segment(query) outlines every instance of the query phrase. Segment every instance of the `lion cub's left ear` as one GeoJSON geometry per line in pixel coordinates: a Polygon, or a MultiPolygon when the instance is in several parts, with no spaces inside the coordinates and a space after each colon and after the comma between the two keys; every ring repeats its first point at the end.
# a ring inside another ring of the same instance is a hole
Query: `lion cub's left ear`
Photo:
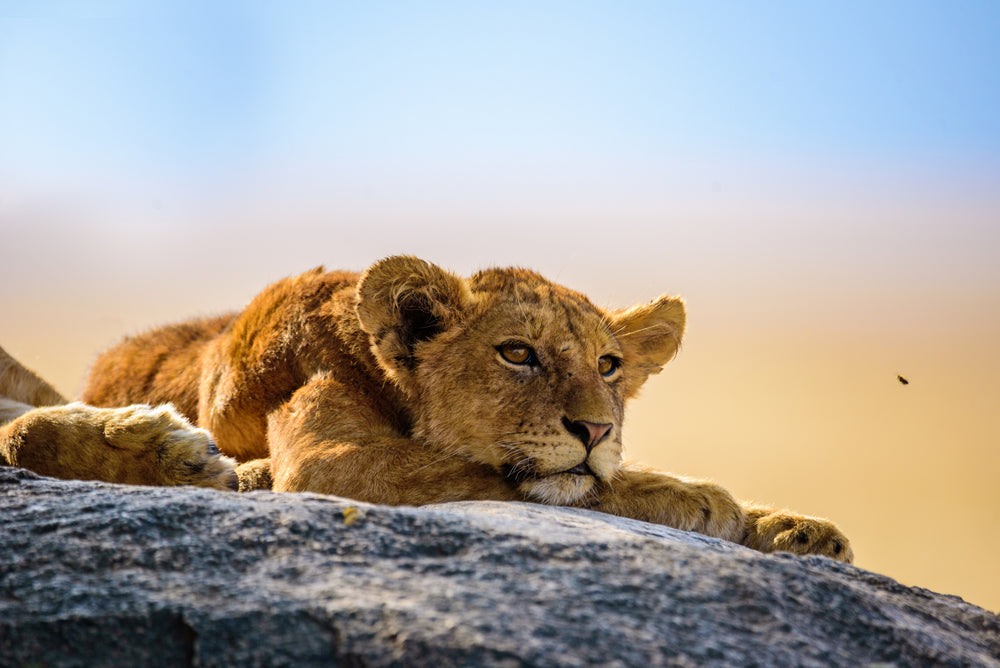
{"type": "Polygon", "coordinates": [[[361,278],[357,290],[356,312],[362,328],[369,336],[372,352],[389,377],[404,386],[415,366],[414,350],[417,345],[434,337],[458,322],[472,300],[468,286],[463,279],[428,262],[411,256],[395,256],[381,260],[370,267],[361,278]]]}
{"type": "Polygon", "coordinates": [[[659,373],[664,365],[677,354],[685,328],[686,318],[684,302],[680,297],[661,296],[648,304],[609,313],[612,329],[623,351],[626,387],[625,391],[626,397],[634,396],[649,375],[659,373]]]}

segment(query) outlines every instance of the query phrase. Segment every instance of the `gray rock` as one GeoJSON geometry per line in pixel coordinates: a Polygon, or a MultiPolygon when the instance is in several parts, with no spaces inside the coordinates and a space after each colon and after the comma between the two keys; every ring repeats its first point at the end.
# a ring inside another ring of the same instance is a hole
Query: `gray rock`
{"type": "Polygon", "coordinates": [[[1000,665],[1000,617],[958,599],[900,585],[894,580],[820,557],[766,555],[697,535],[586,511],[511,503],[464,503],[416,508],[384,507],[310,494],[228,493],[190,488],[150,488],[45,479],[19,469],[1,468],[0,477],[0,665],[70,666],[181,665],[682,666],[721,665],[1000,665]]]}

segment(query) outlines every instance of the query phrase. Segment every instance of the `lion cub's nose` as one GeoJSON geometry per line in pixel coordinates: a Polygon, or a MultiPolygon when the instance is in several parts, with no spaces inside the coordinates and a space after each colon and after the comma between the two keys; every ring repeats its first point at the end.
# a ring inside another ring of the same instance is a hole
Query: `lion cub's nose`
{"type": "Polygon", "coordinates": [[[571,421],[565,416],[562,421],[566,429],[578,438],[584,445],[588,452],[602,440],[609,432],[613,425],[609,423],[595,423],[583,420],[571,421]]]}

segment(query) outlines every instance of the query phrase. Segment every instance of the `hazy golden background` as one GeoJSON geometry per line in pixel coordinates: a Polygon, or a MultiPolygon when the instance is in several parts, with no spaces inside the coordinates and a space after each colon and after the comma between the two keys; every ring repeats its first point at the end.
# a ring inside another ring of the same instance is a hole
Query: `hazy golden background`
{"type": "Polygon", "coordinates": [[[629,456],[677,473],[711,477],[743,496],[835,519],[853,539],[858,566],[1000,610],[1000,181],[1000,23],[995,5],[970,3],[962,15],[921,3],[848,4],[826,14],[792,5],[750,10],[719,2],[694,10],[666,3],[385,4],[350,9],[291,2],[282,9],[178,2],[102,5],[94,12],[59,3],[0,15],[5,37],[0,48],[0,345],[72,395],[95,355],[123,335],[179,319],[237,308],[271,280],[317,265],[361,269],[385,254],[414,253],[465,274],[490,265],[525,264],[610,306],[625,306],[669,291],[687,298],[690,324],[682,352],[631,406],[625,433],[629,456]]]}

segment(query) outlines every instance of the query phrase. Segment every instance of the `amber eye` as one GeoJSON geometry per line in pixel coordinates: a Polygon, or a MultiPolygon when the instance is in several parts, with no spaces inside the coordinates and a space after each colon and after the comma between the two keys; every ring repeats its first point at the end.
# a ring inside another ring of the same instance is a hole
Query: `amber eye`
{"type": "Polygon", "coordinates": [[[519,343],[512,342],[501,345],[497,349],[504,360],[513,364],[520,365],[533,365],[537,364],[537,359],[534,350],[529,346],[519,343]]]}
{"type": "Polygon", "coordinates": [[[614,374],[621,365],[621,360],[613,356],[607,355],[599,358],[598,361],[598,371],[603,376],[608,377],[614,374]]]}

